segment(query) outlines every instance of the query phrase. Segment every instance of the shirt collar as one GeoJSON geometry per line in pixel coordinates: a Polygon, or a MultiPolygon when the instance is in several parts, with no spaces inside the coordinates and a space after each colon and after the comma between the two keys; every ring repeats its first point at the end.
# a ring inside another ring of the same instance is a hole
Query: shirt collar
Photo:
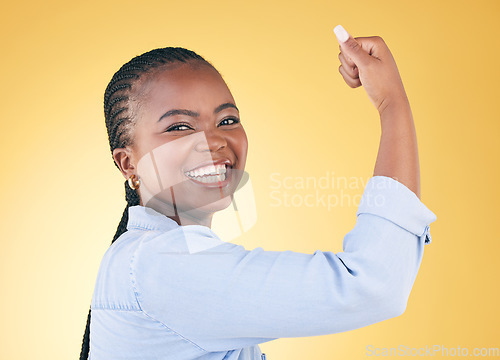
{"type": "Polygon", "coordinates": [[[139,205],[128,207],[128,212],[129,216],[127,226],[127,230],[135,229],[148,230],[155,230],[166,231],[174,229],[180,226],[175,222],[175,221],[162,214],[151,208],[139,205]]]}
{"type": "Polygon", "coordinates": [[[189,253],[191,254],[209,250],[223,243],[211,229],[207,227],[199,225],[194,225],[180,226],[173,220],[151,208],[138,205],[128,208],[129,217],[127,225],[127,230],[135,229],[142,230],[146,230],[169,231],[180,227],[185,236],[186,245],[189,253]]]}

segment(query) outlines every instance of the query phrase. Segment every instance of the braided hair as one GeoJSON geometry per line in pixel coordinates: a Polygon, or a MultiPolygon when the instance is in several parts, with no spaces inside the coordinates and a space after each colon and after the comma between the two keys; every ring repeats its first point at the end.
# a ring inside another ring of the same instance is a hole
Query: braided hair
{"type": "MultiPolygon", "coordinates": [[[[195,52],[179,47],[167,47],[152,50],[141,55],[135,57],[125,64],[114,74],[105,91],[104,98],[104,108],[105,120],[111,152],[118,148],[122,148],[133,145],[133,131],[136,121],[130,108],[130,101],[134,92],[134,85],[144,74],[151,74],[154,70],[164,65],[179,62],[184,63],[198,61],[206,64],[215,69],[209,62],[195,52]]],[[[125,232],[128,221],[128,208],[140,204],[140,197],[136,190],[132,189],[125,180],[125,197],[127,203],[111,244],[125,232]]],[[[80,356],[80,360],[87,360],[90,348],[90,331],[91,311],[89,310],[80,356]]]]}

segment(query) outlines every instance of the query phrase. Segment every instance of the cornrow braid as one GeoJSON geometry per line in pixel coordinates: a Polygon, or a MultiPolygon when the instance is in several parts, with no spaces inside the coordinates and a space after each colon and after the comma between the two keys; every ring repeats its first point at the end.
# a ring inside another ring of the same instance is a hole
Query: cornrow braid
{"type": "MultiPolygon", "coordinates": [[[[135,123],[129,108],[129,102],[133,94],[133,85],[144,75],[163,65],[177,62],[200,61],[214,68],[212,64],[194,52],[180,47],[166,47],[152,50],[141,55],[135,57],[125,64],[114,74],[105,91],[104,98],[104,113],[111,153],[116,149],[132,145],[133,141],[132,131],[135,123]]],[[[140,197],[136,191],[128,186],[125,180],[125,196],[127,204],[111,244],[115,241],[125,232],[128,221],[128,207],[140,205],[140,197]]],[[[89,310],[80,356],[80,360],[87,360],[90,349],[90,333],[91,311],[89,310]]]]}

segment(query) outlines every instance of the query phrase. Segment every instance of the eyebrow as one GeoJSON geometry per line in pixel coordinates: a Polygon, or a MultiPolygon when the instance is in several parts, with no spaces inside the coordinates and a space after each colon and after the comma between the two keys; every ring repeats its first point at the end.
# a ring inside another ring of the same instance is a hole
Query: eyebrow
{"type": "Polygon", "coordinates": [[[214,114],[216,114],[221,111],[227,108],[234,108],[238,111],[240,110],[232,103],[225,103],[220,105],[214,110],[214,114]]]}
{"type": "MultiPolygon", "coordinates": [[[[198,117],[201,115],[197,112],[191,111],[192,110],[182,109],[173,109],[168,111],[160,117],[158,121],[160,121],[165,118],[170,116],[179,115],[186,115],[192,117],[198,117]]],[[[215,108],[214,113],[215,114],[227,108],[234,108],[239,111],[235,104],[231,103],[224,103],[215,108]]]]}

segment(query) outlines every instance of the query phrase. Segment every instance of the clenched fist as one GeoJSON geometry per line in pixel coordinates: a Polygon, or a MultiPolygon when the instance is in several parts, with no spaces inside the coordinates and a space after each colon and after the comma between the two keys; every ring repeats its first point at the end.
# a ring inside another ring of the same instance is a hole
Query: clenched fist
{"type": "Polygon", "coordinates": [[[345,81],[350,87],[355,88],[362,85],[371,101],[381,114],[390,104],[397,104],[397,106],[408,101],[396,63],[389,49],[381,37],[376,36],[372,37],[361,37],[353,38],[342,26],[338,25],[334,30],[340,45],[339,59],[341,64],[339,70],[345,81]]]}

